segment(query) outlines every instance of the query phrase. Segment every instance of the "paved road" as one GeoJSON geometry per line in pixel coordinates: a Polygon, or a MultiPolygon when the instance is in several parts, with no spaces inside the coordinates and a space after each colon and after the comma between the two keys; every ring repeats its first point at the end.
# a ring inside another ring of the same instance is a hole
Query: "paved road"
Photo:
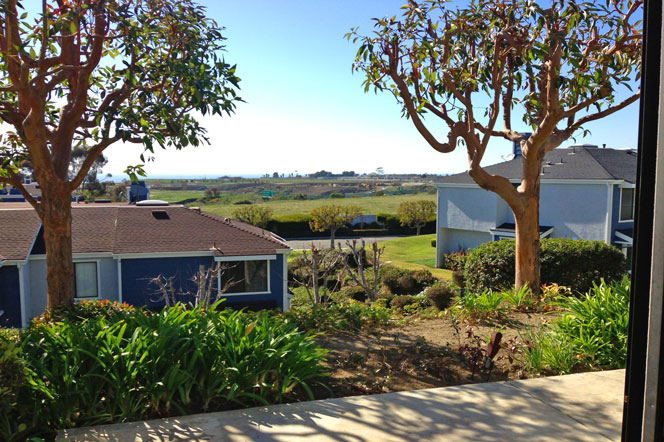
{"type": "MultiPolygon", "coordinates": [[[[330,247],[330,238],[310,238],[306,239],[286,240],[287,244],[294,250],[308,249],[311,248],[312,243],[318,248],[330,247]]],[[[335,244],[338,243],[344,246],[347,240],[350,240],[354,239],[358,241],[364,240],[366,244],[370,244],[373,242],[380,242],[399,238],[404,236],[381,236],[377,237],[364,237],[342,238],[335,238],[335,244]]]]}

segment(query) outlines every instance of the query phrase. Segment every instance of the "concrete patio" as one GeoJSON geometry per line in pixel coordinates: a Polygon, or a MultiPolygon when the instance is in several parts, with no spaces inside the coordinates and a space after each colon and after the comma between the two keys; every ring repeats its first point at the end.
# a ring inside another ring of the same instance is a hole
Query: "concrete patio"
{"type": "Polygon", "coordinates": [[[597,441],[620,440],[625,370],[615,370],[526,380],[478,384],[368,396],[342,398],[187,416],[133,423],[101,426],[61,431],[57,440],[86,441],[153,441],[157,440],[242,441],[258,440],[263,441],[424,441],[597,441]]]}

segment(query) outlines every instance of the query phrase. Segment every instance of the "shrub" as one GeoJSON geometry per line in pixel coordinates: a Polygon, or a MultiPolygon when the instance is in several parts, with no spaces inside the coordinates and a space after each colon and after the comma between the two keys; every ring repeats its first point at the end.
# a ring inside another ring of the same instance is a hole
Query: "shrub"
{"type": "Polygon", "coordinates": [[[412,304],[416,302],[415,297],[410,295],[398,295],[391,299],[390,305],[393,309],[402,310],[407,306],[412,304]]]}
{"type": "Polygon", "coordinates": [[[437,283],[438,280],[432,274],[429,270],[425,269],[420,269],[415,271],[411,274],[415,280],[418,287],[418,291],[424,290],[425,288],[437,283]]]}
{"type": "Polygon", "coordinates": [[[350,286],[342,288],[342,294],[348,298],[348,299],[352,299],[356,301],[362,302],[366,301],[368,296],[366,292],[362,287],[356,286],[350,286]]]}
{"type": "Polygon", "coordinates": [[[437,244],[436,239],[432,239],[431,242],[431,246],[435,248],[437,244]]]}
{"type": "Polygon", "coordinates": [[[603,280],[581,298],[572,297],[566,298],[562,301],[561,306],[568,311],[556,322],[557,331],[568,339],[577,354],[587,365],[598,365],[603,367],[624,368],[627,354],[627,344],[629,305],[629,295],[630,281],[626,276],[622,280],[608,284],[603,280]]]}
{"type": "Polygon", "coordinates": [[[458,250],[460,251],[448,253],[443,255],[442,267],[453,271],[464,270],[465,262],[468,256],[468,251],[458,250]]]}
{"type": "Polygon", "coordinates": [[[53,309],[48,309],[39,316],[32,320],[33,325],[53,324],[60,322],[68,321],[74,323],[79,323],[89,319],[102,318],[111,323],[126,319],[133,314],[135,308],[128,304],[105,300],[94,300],[90,301],[84,300],[69,306],[59,306],[53,309]]]}
{"type": "MultiPolygon", "coordinates": [[[[608,281],[620,279],[625,273],[626,269],[624,256],[618,249],[599,241],[576,240],[557,238],[542,240],[540,253],[541,263],[541,283],[546,284],[554,283],[570,287],[575,292],[585,293],[603,278],[608,281]]],[[[514,240],[502,240],[483,244],[470,251],[464,268],[466,287],[469,291],[480,292],[488,288],[496,289],[509,287],[513,285],[515,263],[514,258],[514,240]]]]}
{"type": "Polygon", "coordinates": [[[452,272],[452,282],[460,288],[464,288],[465,286],[465,275],[464,271],[460,270],[457,270],[452,272]]]}
{"type": "Polygon", "coordinates": [[[390,310],[382,303],[377,302],[370,305],[353,301],[323,305],[319,304],[313,305],[305,305],[292,308],[283,315],[302,329],[322,331],[331,330],[358,331],[369,324],[388,325],[391,314],[390,310]]]}
{"type": "Polygon", "coordinates": [[[329,198],[339,199],[340,198],[345,198],[345,196],[343,193],[339,192],[333,192],[329,194],[329,198]]]}
{"type": "Polygon", "coordinates": [[[380,273],[381,281],[390,292],[394,294],[399,291],[399,285],[398,281],[400,277],[408,275],[408,271],[389,265],[385,265],[380,268],[380,273]]]}
{"type": "Polygon", "coordinates": [[[23,398],[24,408],[14,409],[8,419],[27,428],[26,435],[45,435],[52,438],[56,429],[154,418],[177,414],[183,414],[281,402],[299,387],[313,399],[309,385],[324,372],[320,364],[326,352],[314,344],[313,335],[297,331],[293,324],[265,313],[252,315],[226,310],[187,309],[181,305],[153,314],[146,314],[141,308],[126,313],[123,320],[112,321],[102,316],[89,318],[79,322],[69,320],[67,314],[63,322],[49,323],[44,321],[31,325],[23,334],[20,347],[29,394],[23,398]]]}
{"type": "Polygon", "coordinates": [[[413,276],[409,274],[401,276],[397,279],[397,285],[396,289],[395,294],[416,294],[418,291],[418,286],[417,282],[413,276]]]}
{"type": "Polygon", "coordinates": [[[433,305],[440,310],[444,310],[450,306],[451,301],[455,294],[455,291],[448,284],[440,283],[435,285],[428,287],[424,292],[425,297],[430,300],[433,305]]]}

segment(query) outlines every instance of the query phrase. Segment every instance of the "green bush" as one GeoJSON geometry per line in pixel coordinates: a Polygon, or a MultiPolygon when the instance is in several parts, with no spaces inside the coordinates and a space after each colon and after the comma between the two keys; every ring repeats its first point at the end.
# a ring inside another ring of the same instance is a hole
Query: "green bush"
{"type": "Polygon", "coordinates": [[[420,269],[412,272],[411,275],[414,278],[418,288],[418,291],[424,290],[426,288],[438,282],[437,278],[435,278],[429,270],[425,269],[420,269]]]}
{"type": "Polygon", "coordinates": [[[431,246],[435,248],[437,244],[436,239],[432,239],[431,242],[431,246]]]}
{"type": "MultiPolygon", "coordinates": [[[[52,437],[56,429],[145,419],[281,402],[299,388],[313,398],[309,384],[324,373],[321,365],[325,352],[314,343],[312,334],[298,332],[293,324],[265,313],[250,315],[235,311],[196,308],[191,310],[180,305],[151,315],[140,309],[123,312],[123,320],[110,320],[103,316],[71,321],[66,314],[62,322],[51,323],[43,320],[32,325],[22,334],[19,354],[27,381],[22,389],[22,407],[14,407],[6,418],[18,428],[26,428],[18,437],[23,439],[29,435],[52,437]]],[[[1,434],[0,439],[8,440],[17,435],[1,434]]]]}
{"type": "Polygon", "coordinates": [[[398,281],[401,277],[410,274],[407,270],[402,269],[389,265],[385,265],[380,268],[380,274],[381,280],[384,285],[391,293],[396,294],[400,290],[398,281]]]}
{"type": "Polygon", "coordinates": [[[329,194],[329,198],[337,199],[341,198],[345,198],[345,196],[343,193],[339,192],[333,192],[329,194]]]}
{"type": "Polygon", "coordinates": [[[414,296],[408,295],[400,295],[392,298],[390,305],[391,308],[399,310],[403,310],[407,306],[417,302],[414,296]]]}
{"type": "Polygon", "coordinates": [[[588,365],[616,368],[624,368],[627,354],[627,345],[630,280],[626,276],[622,280],[608,284],[603,280],[597,285],[593,285],[592,289],[581,298],[571,297],[565,298],[560,304],[566,311],[556,323],[556,327],[559,333],[567,338],[573,347],[576,354],[588,365]]]}
{"type": "Polygon", "coordinates": [[[426,298],[430,300],[431,304],[440,310],[444,310],[450,306],[451,301],[455,294],[455,290],[448,284],[440,283],[429,287],[425,289],[424,294],[426,298]]]}
{"type": "Polygon", "coordinates": [[[130,314],[135,310],[133,306],[125,303],[111,302],[107,300],[96,300],[90,301],[84,300],[69,306],[61,306],[47,310],[39,316],[32,320],[32,325],[47,324],[54,324],[58,322],[69,321],[75,323],[79,323],[87,319],[104,318],[110,323],[125,319],[130,314]]]}
{"type": "Polygon", "coordinates": [[[465,262],[468,256],[468,252],[466,251],[460,250],[456,252],[451,252],[443,255],[442,267],[453,271],[464,270],[465,262]]]}
{"type": "Polygon", "coordinates": [[[457,270],[452,272],[452,282],[460,288],[464,288],[465,286],[465,275],[464,271],[460,270],[457,270]]]}
{"type": "Polygon", "coordinates": [[[401,295],[410,294],[415,294],[419,292],[417,282],[414,277],[410,273],[405,275],[401,276],[397,279],[397,284],[396,289],[393,293],[401,295]]]}
{"type": "Polygon", "coordinates": [[[347,286],[342,289],[341,292],[348,299],[352,299],[356,301],[362,302],[366,301],[368,296],[366,291],[362,287],[356,286],[347,286]]]}
{"type": "Polygon", "coordinates": [[[468,318],[478,320],[485,320],[490,317],[502,313],[505,309],[501,306],[505,300],[501,291],[500,292],[487,289],[480,293],[469,292],[457,299],[454,305],[454,309],[457,315],[463,318],[468,318]]]}
{"type": "Polygon", "coordinates": [[[377,302],[370,305],[353,301],[321,305],[304,305],[292,308],[283,315],[289,321],[295,323],[299,327],[306,330],[324,331],[330,330],[359,331],[368,324],[387,325],[391,314],[390,310],[382,303],[377,302]]]}
{"type": "MultiPolygon", "coordinates": [[[[608,281],[618,280],[626,273],[625,257],[617,248],[599,241],[576,240],[557,238],[541,240],[541,284],[555,283],[569,287],[576,292],[585,293],[603,278],[608,281]]],[[[515,264],[513,239],[484,243],[469,252],[464,269],[466,289],[473,292],[480,292],[488,288],[496,289],[507,288],[513,286],[515,264]]]]}

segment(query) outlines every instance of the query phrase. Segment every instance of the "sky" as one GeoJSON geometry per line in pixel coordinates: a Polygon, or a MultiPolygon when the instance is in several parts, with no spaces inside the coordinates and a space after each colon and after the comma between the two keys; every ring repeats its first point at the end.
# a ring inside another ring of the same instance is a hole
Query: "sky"
{"type": "MultiPolygon", "coordinates": [[[[371,18],[398,14],[404,0],[257,0],[250,2],[231,0],[199,0],[208,10],[208,15],[226,28],[226,62],[237,65],[237,74],[242,80],[240,94],[244,100],[232,116],[200,118],[211,140],[211,145],[181,150],[158,150],[145,169],[150,176],[205,176],[310,173],[323,169],[337,173],[350,170],[360,173],[370,173],[381,167],[388,173],[420,173],[443,174],[463,172],[467,169],[467,155],[462,146],[449,154],[437,153],[422,139],[410,121],[401,117],[401,108],[389,93],[363,93],[362,74],[350,71],[357,47],[342,37],[351,27],[360,26],[360,33],[369,34],[372,27],[371,18]]],[[[588,143],[617,148],[637,148],[638,105],[634,104],[625,110],[587,126],[591,133],[587,138],[576,138],[576,143],[588,143]]],[[[105,151],[109,161],[103,171],[120,177],[126,166],[139,164],[140,147],[132,145],[115,145],[105,151]]],[[[489,145],[483,166],[499,162],[511,152],[511,143],[496,139],[489,145]]],[[[442,122],[430,121],[439,139],[446,139],[447,128],[442,122]]]]}

